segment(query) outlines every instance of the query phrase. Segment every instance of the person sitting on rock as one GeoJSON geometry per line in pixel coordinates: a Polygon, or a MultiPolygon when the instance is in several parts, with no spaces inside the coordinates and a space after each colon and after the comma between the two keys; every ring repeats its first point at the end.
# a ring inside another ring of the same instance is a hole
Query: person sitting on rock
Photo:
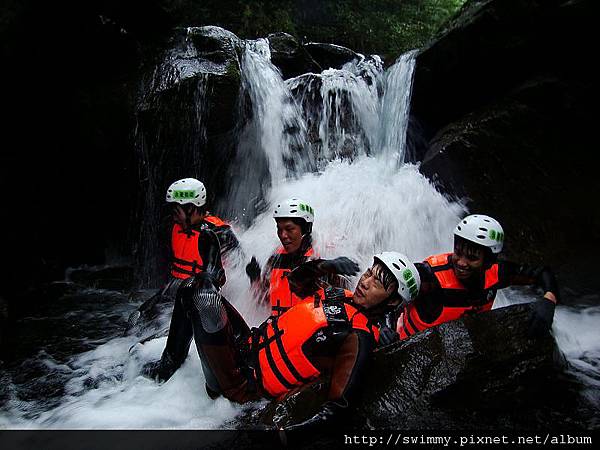
{"type": "MultiPolygon", "coordinates": [[[[402,301],[409,301],[418,289],[418,284],[408,287],[404,281],[410,272],[411,279],[418,279],[416,268],[405,256],[395,253],[376,255],[372,267],[364,273],[354,293],[333,287],[322,289],[279,315],[268,319],[256,328],[250,329],[238,312],[220,293],[221,269],[217,263],[206,263],[218,259],[218,241],[213,238],[213,246],[204,257],[206,270],[185,282],[177,294],[166,346],[159,361],[147,364],[142,373],[159,381],[167,381],[186,359],[193,337],[202,365],[208,394],[213,398],[222,395],[233,402],[242,403],[262,398],[277,399],[326,375],[330,377],[327,400],[315,415],[297,426],[301,427],[320,426],[340,416],[354,398],[368,365],[369,355],[376,345],[379,333],[373,321],[388,308],[393,308],[402,301]]],[[[293,287],[299,287],[303,274],[292,271],[289,275],[293,287]]]]}
{"type": "Polygon", "coordinates": [[[254,256],[245,269],[250,280],[253,288],[261,302],[270,303],[273,316],[278,316],[302,300],[291,291],[286,276],[295,268],[310,260],[317,261],[309,266],[322,277],[328,279],[329,284],[338,285],[342,284],[338,275],[355,275],[359,269],[358,265],[347,258],[337,258],[333,260],[326,261],[318,259],[312,246],[312,230],[314,219],[314,209],[306,202],[297,198],[290,198],[277,204],[274,210],[273,215],[277,225],[277,233],[281,245],[266,263],[264,272],[261,276],[261,268],[254,256]]]}
{"type": "MultiPolygon", "coordinates": [[[[171,261],[169,279],[163,288],[155,295],[142,304],[129,318],[128,328],[133,327],[138,321],[140,316],[150,318],[157,314],[157,305],[162,302],[173,300],[178,289],[183,281],[202,271],[205,266],[201,257],[204,233],[209,230],[215,233],[219,240],[221,251],[225,256],[240,245],[230,225],[206,210],[206,201],[207,195],[204,183],[194,178],[186,178],[175,181],[168,187],[165,200],[173,205],[173,225],[171,231],[171,261]]],[[[225,283],[225,276],[223,271],[221,283],[225,283]]]]}
{"type": "Polygon", "coordinates": [[[467,216],[459,222],[454,231],[454,253],[447,253],[428,257],[422,264],[417,264],[421,280],[421,292],[418,298],[404,309],[398,319],[396,333],[383,330],[384,340],[388,343],[395,338],[406,339],[419,332],[466,315],[491,310],[497,290],[514,285],[535,285],[543,290],[543,298],[535,303],[530,328],[531,335],[538,335],[548,331],[552,325],[555,307],[559,296],[557,282],[551,270],[546,267],[539,267],[498,260],[498,256],[503,249],[504,231],[498,221],[488,216],[476,214],[467,216]]]}

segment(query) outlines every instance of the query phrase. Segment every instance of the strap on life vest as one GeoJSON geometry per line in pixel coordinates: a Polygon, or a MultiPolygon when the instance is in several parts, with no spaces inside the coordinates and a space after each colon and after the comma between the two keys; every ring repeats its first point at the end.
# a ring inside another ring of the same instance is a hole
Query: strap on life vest
{"type": "MultiPolygon", "coordinates": [[[[286,275],[297,266],[297,259],[288,254],[282,246],[276,252],[278,256],[275,260],[271,270],[270,279],[269,295],[272,311],[274,316],[279,316],[296,304],[304,300],[291,291],[286,275]]],[[[311,246],[303,255],[303,263],[315,254],[311,246]]]]}
{"type": "Polygon", "coordinates": [[[318,302],[307,301],[297,305],[281,316],[271,318],[260,327],[253,332],[252,345],[257,353],[256,373],[260,380],[264,391],[275,397],[285,393],[298,385],[304,384],[314,379],[320,375],[319,369],[315,368],[303,352],[302,347],[318,330],[328,327],[333,327],[337,330],[350,332],[353,328],[369,332],[377,339],[376,329],[368,324],[368,319],[353,306],[335,299],[331,300],[326,299],[318,302]]]}

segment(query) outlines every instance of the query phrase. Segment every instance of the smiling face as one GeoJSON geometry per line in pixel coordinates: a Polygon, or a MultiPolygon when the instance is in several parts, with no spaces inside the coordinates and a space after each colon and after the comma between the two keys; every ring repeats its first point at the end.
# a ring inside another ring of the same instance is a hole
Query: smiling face
{"type": "Polygon", "coordinates": [[[277,226],[277,234],[282,245],[287,253],[294,253],[299,249],[301,244],[303,235],[301,226],[295,223],[293,220],[285,218],[276,218],[277,226]]]}
{"type": "Polygon", "coordinates": [[[386,288],[383,282],[383,269],[381,265],[376,263],[364,272],[359,281],[354,292],[353,302],[367,309],[377,306],[389,298],[393,294],[397,287],[397,283],[392,283],[386,288]]]}
{"type": "Polygon", "coordinates": [[[455,239],[454,251],[451,257],[454,273],[459,280],[466,280],[482,272],[485,260],[485,250],[483,247],[476,244],[472,244],[467,241],[460,239],[455,239]]]}

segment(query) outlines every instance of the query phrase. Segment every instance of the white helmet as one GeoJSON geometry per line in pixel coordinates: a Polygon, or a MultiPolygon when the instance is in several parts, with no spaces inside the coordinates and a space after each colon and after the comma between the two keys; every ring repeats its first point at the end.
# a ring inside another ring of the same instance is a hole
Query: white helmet
{"type": "Polygon", "coordinates": [[[300,218],[304,220],[308,223],[313,223],[314,219],[314,210],[309,204],[302,200],[294,197],[281,202],[277,204],[273,213],[273,218],[300,218]]]}
{"type": "Polygon", "coordinates": [[[416,267],[406,256],[398,252],[383,252],[374,256],[374,260],[383,264],[390,270],[398,282],[398,293],[406,303],[410,303],[418,295],[421,283],[420,277],[416,267]]]}
{"type": "Polygon", "coordinates": [[[202,182],[194,178],[185,178],[174,182],[169,187],[167,191],[166,198],[166,202],[176,202],[182,204],[193,204],[198,207],[203,206],[206,202],[206,189],[202,182]]]}
{"type": "Polygon", "coordinates": [[[504,237],[503,229],[497,220],[485,215],[469,215],[462,220],[456,227],[454,231],[455,235],[470,241],[491,249],[492,253],[496,254],[500,253],[503,247],[504,237]]]}

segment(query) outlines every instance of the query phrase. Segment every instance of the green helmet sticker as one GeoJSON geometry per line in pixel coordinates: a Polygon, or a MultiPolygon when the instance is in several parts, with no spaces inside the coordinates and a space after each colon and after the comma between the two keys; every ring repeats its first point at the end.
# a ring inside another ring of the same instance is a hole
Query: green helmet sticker
{"type": "Polygon", "coordinates": [[[301,211],[309,212],[309,213],[314,215],[314,211],[312,207],[310,205],[302,203],[301,204],[300,202],[299,207],[301,211]]]}
{"type": "Polygon", "coordinates": [[[494,230],[489,230],[488,237],[489,235],[490,239],[495,240],[499,242],[502,242],[504,238],[504,234],[505,233],[494,230]]]}
{"type": "Polygon", "coordinates": [[[411,271],[409,269],[405,269],[402,273],[404,280],[408,282],[409,280],[413,279],[413,275],[411,271]]]}
{"type": "Polygon", "coordinates": [[[186,191],[180,190],[177,190],[173,191],[172,196],[175,199],[191,199],[195,198],[196,194],[197,193],[193,190],[184,190],[186,191]]]}

